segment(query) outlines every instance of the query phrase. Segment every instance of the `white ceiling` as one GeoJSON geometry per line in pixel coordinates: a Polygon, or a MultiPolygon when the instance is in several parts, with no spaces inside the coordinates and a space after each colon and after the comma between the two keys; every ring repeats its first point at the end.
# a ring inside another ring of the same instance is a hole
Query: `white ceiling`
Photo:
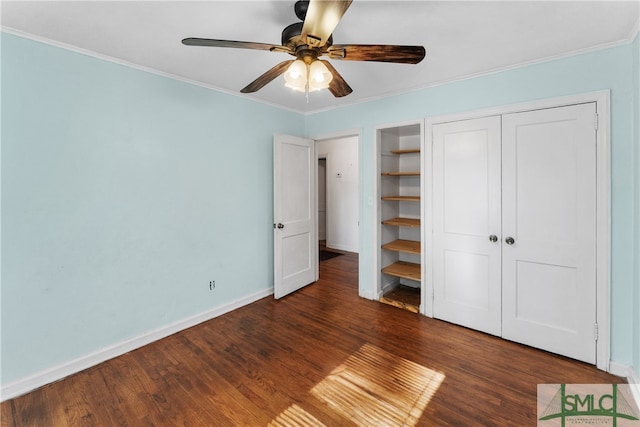
{"type": "Polygon", "coordinates": [[[305,95],[285,88],[282,78],[276,79],[257,93],[242,95],[239,90],[274,65],[291,57],[287,54],[253,50],[183,46],[180,41],[186,37],[214,38],[280,44],[281,31],[286,26],[297,21],[293,9],[294,0],[280,1],[257,1],[43,1],[1,1],[2,30],[50,41],[190,81],[297,111],[310,112],[372,99],[502,69],[629,41],[637,32],[640,9],[640,1],[496,1],[375,1],[355,0],[334,32],[334,44],[397,44],[424,45],[427,53],[425,60],[416,65],[344,61],[333,60],[333,64],[353,89],[353,93],[337,100],[327,91],[310,93],[308,104],[305,95]]]}

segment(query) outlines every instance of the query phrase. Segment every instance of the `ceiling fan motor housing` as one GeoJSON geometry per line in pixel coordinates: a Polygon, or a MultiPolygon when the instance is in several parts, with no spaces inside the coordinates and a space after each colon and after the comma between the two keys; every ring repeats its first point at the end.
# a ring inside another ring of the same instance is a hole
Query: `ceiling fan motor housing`
{"type": "Polygon", "coordinates": [[[309,0],[298,0],[294,5],[294,10],[297,17],[302,21],[304,21],[306,17],[307,12],[309,5],[309,0]]]}
{"type": "MultiPolygon", "coordinates": [[[[302,30],[304,22],[296,22],[284,28],[282,32],[281,40],[281,44],[290,48],[295,52],[296,48],[304,44],[301,38],[302,30]]],[[[325,47],[331,46],[333,41],[332,34],[326,42],[325,47]]]]}
{"type": "Polygon", "coordinates": [[[284,46],[289,46],[296,41],[295,38],[300,39],[301,31],[302,33],[303,22],[296,22],[284,28],[282,32],[281,43],[284,46]]]}

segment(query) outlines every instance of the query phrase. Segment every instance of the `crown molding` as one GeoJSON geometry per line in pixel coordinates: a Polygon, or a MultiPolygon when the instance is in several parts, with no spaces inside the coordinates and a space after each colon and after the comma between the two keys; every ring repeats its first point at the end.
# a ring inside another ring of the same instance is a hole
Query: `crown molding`
{"type": "Polygon", "coordinates": [[[41,43],[105,61],[113,63],[130,68],[186,83],[247,100],[259,103],[272,107],[300,114],[302,112],[281,105],[258,99],[233,91],[186,78],[149,67],[144,66],[99,53],[72,45],[5,26],[0,26],[0,32],[9,34],[41,43]]]}
{"type": "Polygon", "coordinates": [[[341,104],[304,112],[278,104],[266,101],[216,86],[207,84],[120,59],[88,50],[72,45],[4,26],[0,26],[0,31],[17,36],[71,51],[138,70],[154,74],[229,95],[237,97],[279,109],[307,116],[376,101],[392,97],[472,79],[558,60],[630,44],[634,41],[640,31],[640,16],[626,37],[616,41],[597,45],[560,54],[554,55],[470,74],[450,79],[446,79],[434,82],[421,86],[396,92],[383,94],[351,102],[345,102],[341,104]]]}

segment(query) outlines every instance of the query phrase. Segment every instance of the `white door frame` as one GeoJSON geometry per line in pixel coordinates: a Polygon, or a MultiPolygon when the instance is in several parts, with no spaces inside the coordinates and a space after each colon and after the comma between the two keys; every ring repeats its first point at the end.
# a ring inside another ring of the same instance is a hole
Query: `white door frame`
{"type": "MultiPolygon", "coordinates": [[[[323,134],[311,138],[315,143],[317,148],[318,142],[326,140],[338,139],[350,137],[356,137],[358,141],[358,195],[358,199],[362,201],[362,186],[363,182],[362,177],[362,144],[361,129],[352,129],[333,133],[323,134]]],[[[363,293],[361,282],[360,273],[358,276],[359,284],[359,296],[367,298],[363,293]]],[[[362,225],[362,209],[360,208],[361,204],[359,204],[358,215],[358,223],[362,225]]],[[[316,173],[316,180],[315,193],[316,207],[318,204],[317,170],[316,173]]],[[[316,157],[319,159],[321,155],[325,158],[327,157],[326,153],[319,153],[316,148],[316,157]]],[[[358,231],[359,239],[359,243],[362,241],[362,228],[360,227],[358,231]]],[[[316,217],[316,236],[318,236],[318,225],[317,214],[316,217]]],[[[319,266],[317,269],[316,280],[319,280],[319,266]]],[[[317,255],[316,265],[319,265],[319,252],[317,255]]],[[[362,251],[362,245],[359,244],[360,251],[362,251]]]]}
{"type": "MultiPolygon", "coordinates": [[[[596,239],[596,279],[598,338],[596,345],[596,368],[609,372],[610,358],[610,280],[611,228],[610,224],[611,208],[610,196],[611,191],[610,150],[610,90],[594,92],[503,106],[455,114],[431,117],[425,119],[425,146],[423,157],[426,165],[431,165],[431,154],[433,145],[432,126],[439,123],[542,109],[592,102],[596,103],[597,119],[596,142],[597,168],[596,179],[596,239]]],[[[428,274],[423,275],[423,288],[421,306],[421,313],[429,317],[433,317],[432,298],[433,294],[432,257],[432,230],[424,230],[425,252],[424,263],[428,274]]],[[[430,172],[422,174],[423,199],[427,209],[423,214],[425,218],[425,224],[432,224],[433,217],[432,206],[432,177],[430,172]]]]}

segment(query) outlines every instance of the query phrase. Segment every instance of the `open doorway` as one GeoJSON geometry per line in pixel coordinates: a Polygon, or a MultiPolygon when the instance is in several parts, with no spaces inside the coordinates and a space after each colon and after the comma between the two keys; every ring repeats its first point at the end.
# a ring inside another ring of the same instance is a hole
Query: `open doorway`
{"type": "Polygon", "coordinates": [[[318,160],[318,172],[317,189],[319,262],[327,261],[344,254],[357,254],[359,250],[359,186],[358,135],[319,140],[315,143],[318,160]]]}
{"type": "Polygon", "coordinates": [[[326,157],[319,157],[317,170],[318,178],[317,182],[318,204],[317,202],[318,212],[317,218],[318,220],[319,262],[323,262],[343,254],[343,252],[332,248],[328,248],[326,244],[327,227],[326,206],[327,196],[326,173],[327,161],[326,157]]]}

